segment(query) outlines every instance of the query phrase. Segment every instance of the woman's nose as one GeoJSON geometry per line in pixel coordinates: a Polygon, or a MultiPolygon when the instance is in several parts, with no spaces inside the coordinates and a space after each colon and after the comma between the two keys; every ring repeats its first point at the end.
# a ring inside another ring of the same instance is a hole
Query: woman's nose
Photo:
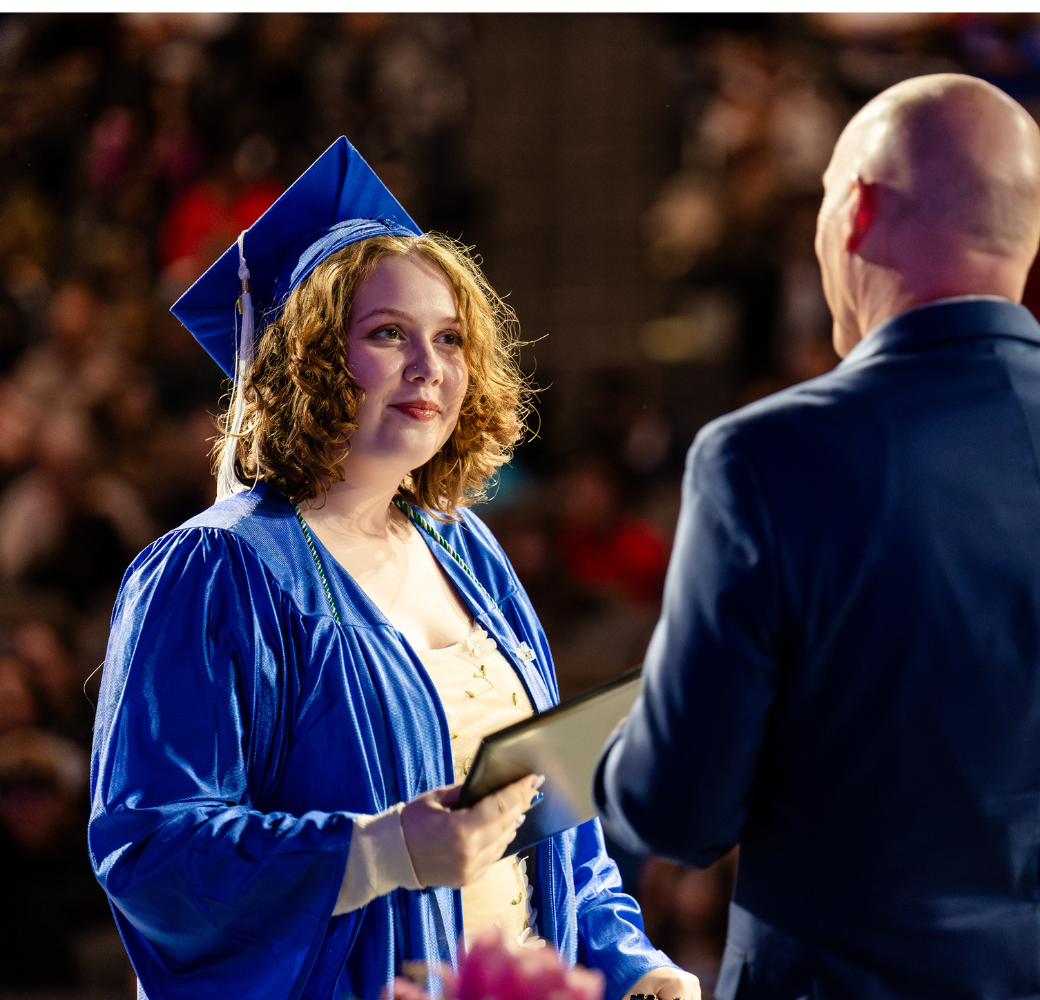
{"type": "Polygon", "coordinates": [[[405,377],[408,381],[426,384],[434,384],[440,381],[443,373],[442,366],[435,352],[428,348],[416,351],[409,360],[405,370],[405,377]]]}

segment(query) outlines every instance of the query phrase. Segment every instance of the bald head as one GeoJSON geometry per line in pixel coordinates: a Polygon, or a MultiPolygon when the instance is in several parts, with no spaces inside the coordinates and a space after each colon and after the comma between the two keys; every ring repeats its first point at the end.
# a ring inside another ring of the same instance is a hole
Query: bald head
{"type": "Polygon", "coordinates": [[[1018,299],[1040,237],[1040,130],[1026,111],[1001,91],[980,79],[957,74],[940,74],[908,80],[889,89],[867,104],[852,120],[841,135],[824,178],[825,192],[817,241],[828,299],[835,314],[837,345],[839,322],[848,322],[852,305],[860,312],[858,338],[887,316],[876,315],[889,309],[899,311],[943,296],[963,294],[996,294],[1018,299]]]}
{"type": "Polygon", "coordinates": [[[908,80],[889,89],[867,104],[846,128],[835,151],[847,159],[846,169],[867,181],[883,184],[899,196],[893,208],[918,217],[923,224],[951,230],[989,252],[1003,253],[1023,243],[1033,243],[1040,228],[1040,131],[1028,113],[1007,95],[982,80],[957,74],[940,74],[908,80]]]}

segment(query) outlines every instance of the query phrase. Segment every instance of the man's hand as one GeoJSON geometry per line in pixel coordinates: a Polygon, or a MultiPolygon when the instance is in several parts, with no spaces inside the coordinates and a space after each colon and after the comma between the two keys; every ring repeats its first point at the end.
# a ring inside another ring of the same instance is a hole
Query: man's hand
{"type": "Polygon", "coordinates": [[[536,799],[543,778],[530,775],[486,797],[470,808],[455,810],[450,808],[460,793],[462,785],[445,786],[418,796],[406,804],[401,813],[401,822],[406,845],[417,877],[423,886],[444,886],[459,888],[476,880],[494,863],[500,859],[516,832],[520,820],[536,799]]]}
{"type": "Polygon", "coordinates": [[[661,1000],[675,1000],[679,998],[686,1000],[700,1000],[701,994],[699,982],[696,976],[678,969],[669,967],[663,967],[650,971],[626,990],[623,995],[627,998],[632,994],[648,994],[657,997],[661,1000]]]}

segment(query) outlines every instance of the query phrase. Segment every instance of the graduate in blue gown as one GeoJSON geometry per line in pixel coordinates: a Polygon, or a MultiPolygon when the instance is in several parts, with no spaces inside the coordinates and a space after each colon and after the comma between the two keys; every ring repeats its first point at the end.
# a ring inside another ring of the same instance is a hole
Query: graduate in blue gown
{"type": "MultiPolygon", "coordinates": [[[[374,1000],[406,960],[455,964],[463,917],[459,888],[499,858],[536,794],[536,779],[528,777],[468,810],[453,810],[451,737],[438,695],[414,649],[437,648],[476,622],[496,641],[537,711],[559,699],[551,656],[535,613],[498,543],[463,503],[507,456],[519,433],[523,391],[506,342],[510,316],[467,257],[446,240],[422,235],[347,141],[340,138],[178,302],[173,310],[237,384],[225,431],[217,504],[145,549],[128,570],[114,609],[93,748],[90,851],[139,979],[141,996],[160,998],[357,998],[374,1000]],[[387,875],[378,858],[396,836],[403,875],[387,875]],[[372,839],[372,817],[392,833],[372,839]],[[350,872],[364,870],[366,893],[350,872]]],[[[646,940],[637,904],[625,894],[596,819],[540,844],[531,863],[539,933],[566,958],[604,971],[607,1000],[637,992],[693,999],[698,985],[646,940]]]]}

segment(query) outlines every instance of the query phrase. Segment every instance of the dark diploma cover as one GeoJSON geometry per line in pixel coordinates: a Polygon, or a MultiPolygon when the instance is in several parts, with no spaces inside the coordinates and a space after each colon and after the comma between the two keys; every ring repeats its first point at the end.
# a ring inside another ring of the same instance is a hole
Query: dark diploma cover
{"type": "Polygon", "coordinates": [[[544,799],[526,813],[526,819],[504,854],[513,854],[596,816],[591,789],[595,766],[606,739],[628,711],[639,693],[641,668],[637,668],[606,683],[567,700],[550,709],[484,737],[478,749],[455,808],[470,807],[485,796],[529,774],[545,774],[544,799]]]}

